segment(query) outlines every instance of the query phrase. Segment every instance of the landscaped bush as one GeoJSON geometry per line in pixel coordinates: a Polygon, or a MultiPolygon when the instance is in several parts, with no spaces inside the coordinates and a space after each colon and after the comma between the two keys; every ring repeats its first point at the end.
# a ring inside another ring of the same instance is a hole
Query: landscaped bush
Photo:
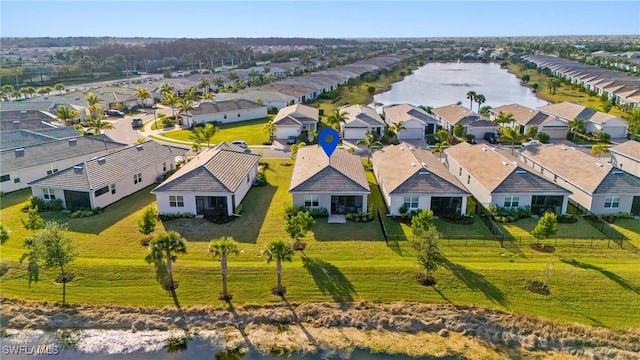
{"type": "Polygon", "coordinates": [[[264,171],[260,171],[257,175],[254,181],[254,185],[258,186],[262,186],[267,185],[268,181],[267,180],[266,173],[265,175],[264,171]]]}
{"type": "Polygon", "coordinates": [[[159,220],[162,221],[167,221],[180,218],[193,218],[196,216],[193,214],[188,212],[182,213],[178,212],[176,213],[168,213],[160,214],[159,216],[159,220]]]}
{"type": "Polygon", "coordinates": [[[539,132],[536,137],[541,143],[548,144],[550,141],[550,135],[544,132],[539,132]]]}
{"type": "Polygon", "coordinates": [[[600,215],[600,218],[608,223],[614,224],[617,219],[633,219],[633,214],[619,212],[621,213],[613,214],[600,215]]]}
{"type": "Polygon", "coordinates": [[[310,215],[314,218],[328,218],[329,214],[327,209],[325,208],[310,208],[312,209],[308,209],[310,215]]]}
{"type": "Polygon", "coordinates": [[[437,144],[438,140],[436,136],[432,134],[429,134],[425,136],[425,140],[427,144],[432,145],[433,145],[437,144]]]}
{"type": "Polygon", "coordinates": [[[514,222],[522,218],[527,218],[531,216],[531,207],[529,206],[514,208],[506,208],[495,205],[491,206],[487,207],[487,212],[493,217],[495,221],[499,222],[504,223],[514,222]]]}
{"type": "Polygon", "coordinates": [[[345,219],[350,221],[359,222],[369,222],[375,219],[373,213],[369,213],[361,212],[359,213],[349,213],[345,215],[345,219]]]}
{"type": "Polygon", "coordinates": [[[175,120],[171,117],[165,117],[162,121],[163,126],[166,128],[175,126],[175,120]]]}
{"type": "Polygon", "coordinates": [[[576,223],[578,220],[576,216],[571,214],[567,214],[569,213],[562,215],[558,215],[557,218],[558,223],[576,223]]]}
{"type": "Polygon", "coordinates": [[[63,208],[63,204],[61,199],[57,199],[48,201],[43,200],[43,199],[31,196],[25,203],[22,208],[22,211],[25,212],[31,208],[38,207],[39,212],[52,211],[61,211],[63,208]]]}
{"type": "Polygon", "coordinates": [[[467,225],[473,224],[474,220],[475,219],[471,216],[462,215],[458,214],[449,214],[439,217],[444,220],[451,223],[467,225]]]}
{"type": "Polygon", "coordinates": [[[327,208],[307,208],[303,206],[295,206],[290,202],[285,202],[285,219],[288,219],[296,215],[300,212],[306,211],[314,218],[327,218],[329,215],[327,208]]]}

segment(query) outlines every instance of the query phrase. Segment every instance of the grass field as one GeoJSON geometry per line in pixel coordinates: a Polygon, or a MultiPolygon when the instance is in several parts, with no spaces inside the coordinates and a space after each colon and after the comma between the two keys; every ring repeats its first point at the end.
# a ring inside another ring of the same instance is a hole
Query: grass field
{"type": "MultiPolygon", "coordinates": [[[[464,241],[440,241],[448,264],[436,272],[439,283],[435,288],[419,286],[413,278],[419,270],[410,241],[399,241],[386,247],[378,221],[367,223],[327,224],[325,219],[320,219],[305,240],[308,244],[304,254],[297,252],[292,263],[284,263],[283,283],[287,288],[287,299],[292,302],[345,301],[369,300],[379,302],[406,301],[470,304],[547,317],[564,322],[574,322],[614,328],[640,327],[640,312],[631,310],[630,305],[640,303],[640,254],[626,249],[600,249],[560,247],[552,254],[536,252],[525,246],[501,248],[497,242],[466,246],[464,241]],[[554,263],[553,274],[549,281],[553,292],[547,297],[531,293],[524,288],[525,281],[540,280],[549,260],[554,263]]],[[[166,230],[177,230],[187,241],[188,254],[179,256],[174,266],[174,278],[180,283],[175,300],[182,306],[205,304],[223,307],[224,303],[217,299],[220,289],[219,262],[211,258],[206,251],[209,240],[223,236],[233,236],[240,244],[241,254],[229,258],[229,289],[238,305],[275,303],[282,300],[269,293],[276,280],[274,264],[266,264],[259,252],[271,239],[286,238],[283,203],[291,198],[287,191],[292,168],[280,165],[281,161],[271,160],[267,173],[269,185],[252,189],[243,201],[243,216],[226,225],[216,225],[201,219],[178,219],[159,224],[156,234],[166,230]]],[[[144,236],[137,232],[136,222],[146,206],[155,205],[148,188],[106,208],[104,213],[93,217],[73,219],[58,213],[43,213],[43,217],[66,222],[79,246],[79,258],[67,269],[77,277],[67,285],[67,301],[73,303],[118,304],[144,306],[176,306],[173,298],[156,283],[154,268],[143,261],[147,251],[139,242],[144,236]]],[[[28,286],[26,264],[19,264],[23,239],[30,234],[19,222],[26,215],[19,210],[30,192],[22,191],[5,195],[2,199],[1,221],[12,230],[11,239],[0,247],[2,262],[12,267],[2,278],[2,296],[55,302],[61,300],[61,288],[53,282],[54,272],[42,272],[40,282],[28,286]]],[[[470,232],[470,228],[437,222],[441,232],[470,232]]],[[[406,226],[395,223],[404,232],[410,232],[406,226]]],[[[369,172],[369,181],[375,186],[375,181],[369,172]]]]}
{"type": "MultiPolygon", "coordinates": [[[[218,125],[219,130],[211,140],[212,145],[218,143],[225,141],[230,142],[236,140],[243,140],[249,145],[262,145],[264,141],[268,141],[268,136],[263,130],[263,126],[268,121],[267,117],[262,119],[252,120],[226,124],[218,125]]],[[[192,133],[190,130],[177,130],[161,134],[165,137],[176,140],[185,141],[191,141],[190,137],[192,133]]]]}

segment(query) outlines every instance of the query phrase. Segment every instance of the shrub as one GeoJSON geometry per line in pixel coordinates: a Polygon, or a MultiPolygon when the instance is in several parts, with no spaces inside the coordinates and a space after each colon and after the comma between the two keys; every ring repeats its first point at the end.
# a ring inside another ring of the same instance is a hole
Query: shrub
{"type": "Polygon", "coordinates": [[[36,205],[35,207],[29,208],[27,214],[28,212],[28,217],[25,219],[21,219],[23,224],[27,230],[36,230],[43,229],[45,224],[43,219],[39,216],[38,212],[38,208],[36,205]]]}
{"type": "Polygon", "coordinates": [[[31,196],[30,196],[23,206],[21,210],[25,212],[30,209],[36,207],[42,211],[43,211],[46,206],[45,201],[42,199],[37,197],[31,196]]]}
{"type": "Polygon", "coordinates": [[[447,214],[440,217],[445,221],[458,224],[468,225],[473,224],[474,220],[475,219],[471,216],[462,215],[456,214],[447,214]]]}
{"type": "Polygon", "coordinates": [[[260,171],[257,175],[254,181],[254,184],[257,186],[263,186],[267,184],[268,183],[266,175],[264,172],[265,171],[260,171]]]}
{"type": "Polygon", "coordinates": [[[466,134],[465,133],[464,138],[467,143],[474,143],[475,141],[475,135],[471,134],[466,134]]]}
{"type": "Polygon", "coordinates": [[[541,142],[545,144],[549,143],[550,141],[550,135],[544,132],[541,132],[537,134],[536,138],[541,142]]]}
{"type": "Polygon", "coordinates": [[[438,141],[438,140],[435,135],[431,134],[429,134],[425,136],[425,140],[427,144],[431,145],[435,145],[438,141]]]}
{"type": "Polygon", "coordinates": [[[313,208],[308,210],[310,214],[313,218],[328,218],[329,214],[327,209],[325,208],[313,208]]]}
{"type": "Polygon", "coordinates": [[[574,223],[578,221],[577,217],[575,215],[569,214],[568,213],[563,215],[558,215],[557,218],[558,223],[574,223]]]}

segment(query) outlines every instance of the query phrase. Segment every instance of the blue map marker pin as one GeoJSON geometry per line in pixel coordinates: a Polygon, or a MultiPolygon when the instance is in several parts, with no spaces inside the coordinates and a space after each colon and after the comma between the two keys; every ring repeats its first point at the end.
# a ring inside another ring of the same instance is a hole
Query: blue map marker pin
{"type": "Polygon", "coordinates": [[[319,145],[321,146],[327,156],[330,158],[337,146],[339,141],[339,133],[335,129],[331,128],[325,128],[319,133],[318,140],[319,145]]]}

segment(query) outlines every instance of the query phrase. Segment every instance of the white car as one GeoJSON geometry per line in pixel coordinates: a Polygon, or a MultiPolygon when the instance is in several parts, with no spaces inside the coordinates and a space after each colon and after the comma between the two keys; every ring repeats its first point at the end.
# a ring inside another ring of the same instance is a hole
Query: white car
{"type": "Polygon", "coordinates": [[[232,144],[241,147],[245,149],[249,148],[248,147],[247,143],[245,141],[239,140],[235,140],[230,143],[232,144]]]}
{"type": "Polygon", "coordinates": [[[532,140],[522,143],[523,146],[527,146],[539,144],[541,143],[540,141],[533,139],[535,140],[532,140]]]}

